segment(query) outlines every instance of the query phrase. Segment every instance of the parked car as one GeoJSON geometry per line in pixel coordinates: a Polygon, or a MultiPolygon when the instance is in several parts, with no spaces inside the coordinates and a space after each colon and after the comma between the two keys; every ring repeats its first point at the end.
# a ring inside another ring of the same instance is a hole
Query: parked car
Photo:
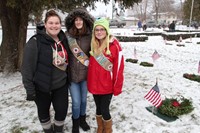
{"type": "Polygon", "coordinates": [[[198,21],[191,21],[191,22],[190,24],[190,20],[183,20],[183,24],[188,26],[186,27],[189,27],[189,25],[192,27],[196,28],[197,30],[200,24],[198,21]]]}
{"type": "Polygon", "coordinates": [[[147,28],[156,27],[157,27],[156,21],[150,20],[151,21],[147,21],[146,24],[147,28]]]}
{"type": "Polygon", "coordinates": [[[167,28],[168,26],[169,25],[165,22],[161,22],[156,26],[159,28],[167,28]]]}
{"type": "MultiPolygon", "coordinates": [[[[200,24],[196,21],[192,21],[190,26],[196,28],[194,29],[198,29],[199,25],[200,24]]],[[[189,24],[186,26],[189,27],[189,24]]]]}
{"type": "Polygon", "coordinates": [[[122,20],[112,19],[109,21],[109,25],[112,26],[117,26],[119,28],[124,28],[122,27],[126,26],[126,22],[122,20]]]}

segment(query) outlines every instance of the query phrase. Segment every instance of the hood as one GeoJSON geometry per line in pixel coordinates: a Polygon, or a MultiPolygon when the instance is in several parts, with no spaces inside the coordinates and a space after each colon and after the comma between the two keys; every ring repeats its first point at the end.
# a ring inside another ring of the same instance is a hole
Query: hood
{"type": "Polygon", "coordinates": [[[65,19],[65,25],[68,31],[69,31],[69,30],[73,25],[74,21],[77,16],[82,18],[86,23],[86,25],[90,28],[88,29],[92,30],[94,21],[94,18],[90,15],[86,9],[82,8],[77,8],[75,9],[68,14],[68,15],[65,19]]]}

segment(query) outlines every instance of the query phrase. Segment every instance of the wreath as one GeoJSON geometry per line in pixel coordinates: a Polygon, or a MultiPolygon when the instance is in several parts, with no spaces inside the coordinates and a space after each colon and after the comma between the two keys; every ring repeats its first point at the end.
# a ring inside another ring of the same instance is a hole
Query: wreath
{"type": "Polygon", "coordinates": [[[183,97],[179,98],[180,99],[176,98],[166,98],[166,99],[162,101],[162,105],[158,108],[159,113],[160,113],[167,116],[172,117],[177,117],[184,114],[187,114],[193,111],[194,108],[192,104],[192,101],[183,97]]]}
{"type": "Polygon", "coordinates": [[[147,67],[153,67],[153,64],[148,62],[141,62],[140,65],[147,67]]]}
{"type": "Polygon", "coordinates": [[[198,75],[185,73],[184,75],[183,73],[183,77],[188,79],[191,80],[195,81],[200,82],[200,76],[198,75]]]}
{"type": "Polygon", "coordinates": [[[126,59],[126,62],[137,63],[138,61],[138,59],[134,59],[128,58],[130,59],[126,59]]]}

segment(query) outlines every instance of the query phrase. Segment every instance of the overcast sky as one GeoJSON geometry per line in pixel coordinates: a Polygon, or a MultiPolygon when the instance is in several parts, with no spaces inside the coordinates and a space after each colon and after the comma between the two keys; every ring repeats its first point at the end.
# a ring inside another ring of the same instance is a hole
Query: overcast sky
{"type": "MultiPolygon", "coordinates": [[[[93,16],[97,17],[101,16],[99,17],[104,16],[111,18],[112,18],[112,2],[110,2],[110,3],[106,5],[102,2],[96,2],[95,7],[96,5],[96,9],[95,10],[91,10],[90,12],[93,16]]],[[[176,5],[180,4],[180,1],[178,0],[174,0],[176,4],[176,5]]],[[[116,2],[115,7],[118,7],[118,5],[116,2]]],[[[185,1],[183,0],[182,0],[183,2],[185,1]]]]}
{"type": "Polygon", "coordinates": [[[112,18],[112,3],[110,2],[109,4],[105,5],[105,4],[101,2],[98,2],[95,4],[96,8],[95,10],[91,10],[90,13],[94,16],[96,17],[101,16],[106,14],[106,16],[112,18]]]}

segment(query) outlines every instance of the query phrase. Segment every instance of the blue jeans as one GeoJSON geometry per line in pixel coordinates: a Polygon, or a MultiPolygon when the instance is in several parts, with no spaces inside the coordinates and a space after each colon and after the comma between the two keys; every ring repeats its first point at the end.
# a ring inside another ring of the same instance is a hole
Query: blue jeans
{"type": "Polygon", "coordinates": [[[87,83],[86,81],[82,81],[78,83],[71,82],[71,86],[69,87],[70,93],[72,100],[72,115],[74,119],[75,119],[79,118],[80,114],[82,116],[86,114],[87,97],[87,93],[88,91],[87,87],[87,83]]]}

